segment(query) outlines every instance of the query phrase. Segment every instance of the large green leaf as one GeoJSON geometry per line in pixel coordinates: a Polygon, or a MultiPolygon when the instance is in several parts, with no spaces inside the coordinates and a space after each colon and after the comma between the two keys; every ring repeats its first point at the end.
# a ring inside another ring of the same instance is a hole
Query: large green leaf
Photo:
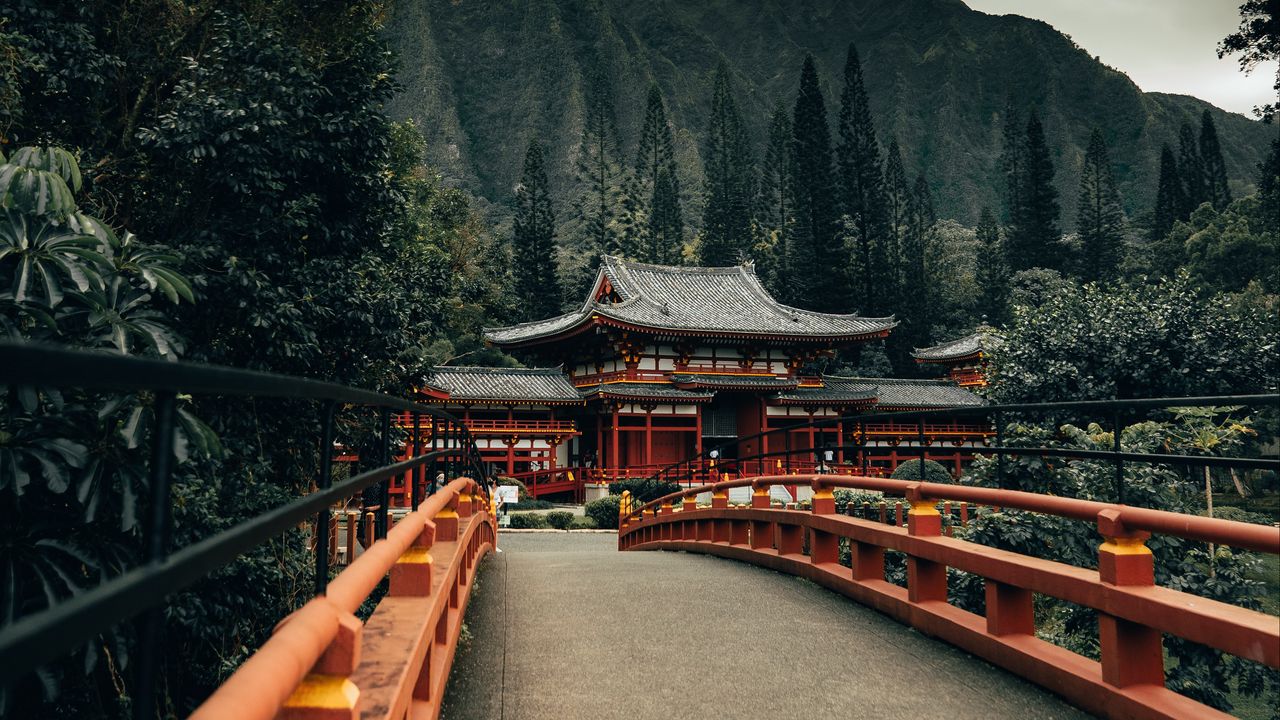
{"type": "Polygon", "coordinates": [[[28,147],[19,148],[7,162],[10,164],[57,174],[70,187],[73,192],[79,192],[82,186],[81,174],[75,159],[68,151],[58,147],[28,147]]]}
{"type": "Polygon", "coordinates": [[[61,176],[53,172],[6,164],[0,166],[0,207],[12,209],[35,216],[58,220],[63,219],[75,210],[76,206],[73,194],[61,176]]]}

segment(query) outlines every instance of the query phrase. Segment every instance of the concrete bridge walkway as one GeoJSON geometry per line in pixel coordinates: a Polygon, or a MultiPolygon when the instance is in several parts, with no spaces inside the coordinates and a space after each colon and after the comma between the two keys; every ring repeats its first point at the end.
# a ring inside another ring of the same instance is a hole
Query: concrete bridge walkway
{"type": "Polygon", "coordinates": [[[616,535],[583,533],[507,534],[498,537],[503,552],[485,559],[465,618],[471,637],[457,653],[441,716],[447,720],[508,720],[646,718],[946,718],[1018,718],[1022,720],[1089,717],[1052,695],[948,645],[923,636],[867,608],[806,581],[734,561],[686,553],[616,551],[616,535]]]}

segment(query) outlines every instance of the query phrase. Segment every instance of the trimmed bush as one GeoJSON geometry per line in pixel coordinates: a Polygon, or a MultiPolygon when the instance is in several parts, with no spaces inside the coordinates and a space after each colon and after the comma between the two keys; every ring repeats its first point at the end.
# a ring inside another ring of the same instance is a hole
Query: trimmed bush
{"type": "Polygon", "coordinates": [[[511,515],[510,526],[511,529],[545,529],[548,525],[547,520],[542,514],[536,513],[520,513],[511,515]]]}
{"type": "Polygon", "coordinates": [[[555,504],[549,501],[543,500],[523,500],[519,502],[506,505],[507,511],[534,510],[542,510],[555,508],[555,504]]]}
{"type": "Polygon", "coordinates": [[[619,496],[625,491],[630,491],[632,497],[638,506],[668,494],[676,492],[681,489],[679,485],[673,482],[647,479],[629,479],[611,483],[609,487],[610,494],[619,496]]]}
{"type": "Polygon", "coordinates": [[[569,527],[570,530],[597,529],[597,524],[592,518],[583,516],[575,516],[572,521],[569,527]]]}
{"type": "Polygon", "coordinates": [[[619,506],[621,498],[617,495],[610,494],[586,504],[584,508],[585,515],[593,520],[598,528],[607,529],[616,529],[618,525],[619,506]]]}
{"type": "Polygon", "coordinates": [[[546,522],[550,527],[560,530],[567,530],[570,526],[574,519],[574,514],[567,511],[553,511],[545,515],[546,522]]]}
{"type": "Polygon", "coordinates": [[[899,465],[890,476],[894,479],[915,480],[924,480],[929,482],[946,483],[953,483],[954,479],[950,472],[942,465],[936,461],[926,460],[924,467],[924,478],[921,477],[920,468],[920,460],[916,459],[905,462],[899,465]]]}

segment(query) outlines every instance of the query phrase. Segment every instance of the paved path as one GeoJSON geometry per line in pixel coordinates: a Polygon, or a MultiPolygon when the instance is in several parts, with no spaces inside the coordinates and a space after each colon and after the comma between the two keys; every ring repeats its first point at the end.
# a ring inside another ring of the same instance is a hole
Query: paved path
{"type": "Polygon", "coordinates": [[[471,638],[458,652],[441,716],[448,720],[797,718],[909,718],[951,720],[1003,717],[1022,720],[1089,717],[1053,696],[959,650],[923,636],[878,613],[806,581],[731,560],[674,552],[617,552],[615,534],[511,534],[499,537],[504,552],[485,559],[466,618],[471,638]]]}

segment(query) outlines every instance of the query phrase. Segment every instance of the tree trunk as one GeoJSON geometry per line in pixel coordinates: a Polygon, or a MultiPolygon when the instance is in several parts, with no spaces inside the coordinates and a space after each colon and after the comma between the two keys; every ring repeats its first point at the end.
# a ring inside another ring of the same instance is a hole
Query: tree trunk
{"type": "Polygon", "coordinates": [[[1233,483],[1237,492],[1241,498],[1247,498],[1250,494],[1248,489],[1241,481],[1235,468],[1231,468],[1230,472],[1233,483]]]}
{"type": "MultiPolygon", "coordinates": [[[[1213,518],[1213,503],[1211,479],[1209,466],[1205,466],[1203,469],[1208,517],[1213,518]]],[[[1209,561],[1209,576],[1214,578],[1216,574],[1214,565],[1215,545],[1211,541],[1208,545],[1209,561]]]]}

